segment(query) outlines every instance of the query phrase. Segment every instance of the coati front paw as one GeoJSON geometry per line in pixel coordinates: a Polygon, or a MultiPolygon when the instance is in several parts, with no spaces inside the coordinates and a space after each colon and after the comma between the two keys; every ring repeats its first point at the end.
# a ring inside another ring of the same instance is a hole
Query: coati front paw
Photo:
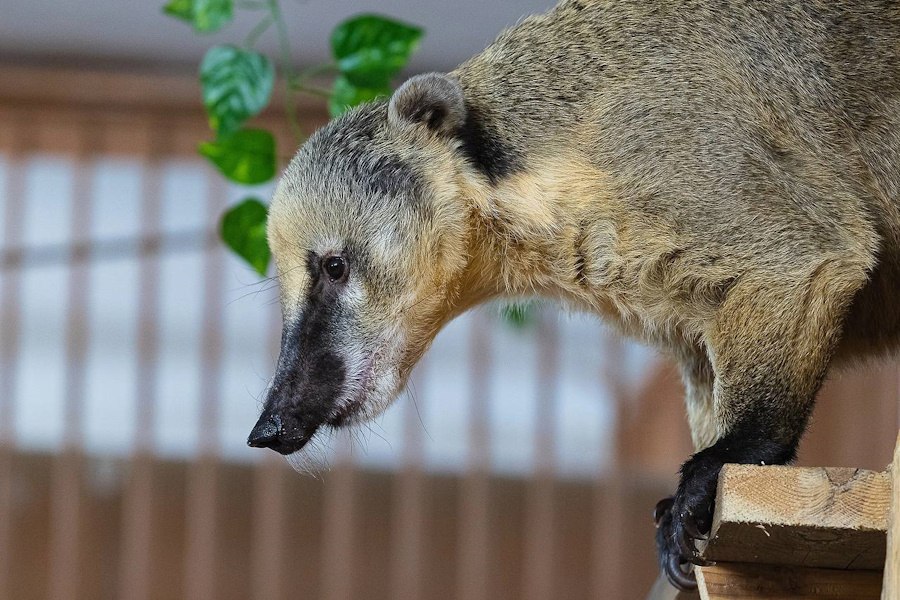
{"type": "Polygon", "coordinates": [[[696,547],[696,540],[706,539],[711,527],[716,484],[722,463],[700,453],[688,461],[682,468],[682,478],[675,495],[661,500],[653,511],[657,529],[656,537],[660,567],[674,586],[684,591],[696,589],[696,579],[689,566],[708,564],[701,557],[696,547]]]}
{"type": "Polygon", "coordinates": [[[695,454],[682,466],[680,483],[674,496],[660,501],[654,514],[657,525],[657,544],[661,569],[675,586],[683,590],[695,589],[696,582],[689,565],[702,565],[707,564],[700,556],[696,548],[696,540],[705,539],[711,528],[716,489],[719,473],[725,463],[774,465],[788,463],[794,459],[799,435],[785,442],[759,437],[745,432],[760,430],[760,425],[741,429],[736,427],[712,446],[695,454]]]}
{"type": "Polygon", "coordinates": [[[679,528],[674,519],[672,510],[674,503],[674,497],[667,497],[659,502],[654,512],[657,528],[656,539],[660,569],[677,589],[687,591],[696,589],[696,580],[690,565],[695,556],[695,552],[685,552],[679,539],[679,528]]]}

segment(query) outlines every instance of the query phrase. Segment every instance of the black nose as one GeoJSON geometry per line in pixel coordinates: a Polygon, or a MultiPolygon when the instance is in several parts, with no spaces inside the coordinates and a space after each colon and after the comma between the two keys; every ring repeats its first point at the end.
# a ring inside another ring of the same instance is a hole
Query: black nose
{"type": "Polygon", "coordinates": [[[270,448],[274,449],[281,444],[280,437],[283,431],[283,425],[281,417],[277,414],[273,414],[267,415],[264,413],[253,428],[248,438],[247,444],[252,447],[265,448],[270,448]]]}

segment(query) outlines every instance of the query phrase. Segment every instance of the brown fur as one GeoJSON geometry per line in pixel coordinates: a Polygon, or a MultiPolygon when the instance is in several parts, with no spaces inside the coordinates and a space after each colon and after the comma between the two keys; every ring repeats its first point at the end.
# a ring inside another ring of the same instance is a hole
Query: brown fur
{"type": "Polygon", "coordinates": [[[286,321],[304,316],[310,277],[301,274],[308,251],[318,256],[353,246],[360,251],[342,304],[359,324],[344,340],[375,348],[376,366],[368,390],[360,418],[378,413],[396,395],[411,368],[445,322],[478,303],[500,296],[543,295],[598,313],[623,331],[671,354],[682,365],[690,424],[698,452],[684,467],[681,486],[660,525],[661,562],[673,580],[685,586],[677,561],[693,560],[674,544],[689,517],[702,522],[721,462],[783,462],[792,458],[820,385],[832,364],[894,350],[900,335],[900,2],[863,2],[565,0],[549,13],[526,19],[448,76],[431,75],[411,80],[389,102],[358,109],[320,131],[295,159],[278,188],[270,219],[270,241],[282,275],[286,321]]]}

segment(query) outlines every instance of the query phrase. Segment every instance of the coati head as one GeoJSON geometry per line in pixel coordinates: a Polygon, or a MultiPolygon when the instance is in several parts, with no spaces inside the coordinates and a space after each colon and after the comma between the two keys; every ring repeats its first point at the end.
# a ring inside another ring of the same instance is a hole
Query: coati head
{"type": "Polygon", "coordinates": [[[410,371],[442,325],[465,308],[489,295],[469,254],[472,230],[462,196],[477,174],[460,149],[459,134],[466,121],[466,107],[460,83],[449,75],[427,74],[408,80],[389,101],[359,106],[323,127],[305,143],[280,179],[270,209],[268,235],[279,273],[284,321],[280,357],[260,418],[247,443],[289,454],[302,448],[319,429],[359,423],[382,412],[401,391],[410,371]]]}

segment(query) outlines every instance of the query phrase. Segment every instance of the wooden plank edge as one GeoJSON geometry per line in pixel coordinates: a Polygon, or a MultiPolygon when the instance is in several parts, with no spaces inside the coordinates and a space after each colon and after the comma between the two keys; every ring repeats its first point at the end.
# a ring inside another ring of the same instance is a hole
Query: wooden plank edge
{"type": "Polygon", "coordinates": [[[696,569],[701,600],[732,600],[736,598],[789,598],[796,600],[838,599],[843,600],[877,600],[881,595],[881,584],[882,576],[881,571],[822,569],[775,565],[725,562],[696,569]]]}
{"type": "Polygon", "coordinates": [[[716,507],[710,541],[704,550],[704,556],[713,561],[781,564],[806,567],[879,570],[883,569],[888,507],[890,503],[890,480],[886,473],[844,468],[802,468],[778,466],[725,465],[719,478],[716,507]]]}
{"type": "Polygon", "coordinates": [[[891,476],[891,501],[888,518],[887,543],[883,580],[882,600],[889,600],[900,598],[900,434],[895,447],[892,463],[888,470],[891,476]]]}

